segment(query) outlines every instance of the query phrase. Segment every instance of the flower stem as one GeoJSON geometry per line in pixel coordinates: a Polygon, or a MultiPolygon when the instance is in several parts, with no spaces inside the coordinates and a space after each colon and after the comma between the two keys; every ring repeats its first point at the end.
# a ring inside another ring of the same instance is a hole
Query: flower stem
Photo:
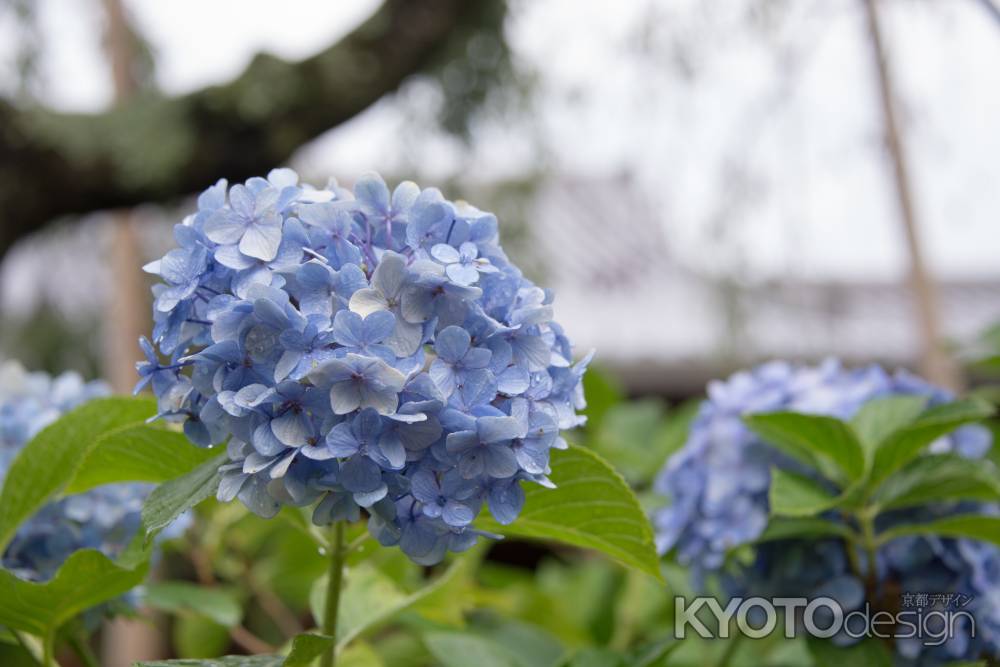
{"type": "Polygon", "coordinates": [[[90,646],[85,636],[74,635],[70,637],[70,645],[77,656],[85,667],[100,667],[100,663],[90,646]]]}
{"type": "Polygon", "coordinates": [[[17,630],[10,630],[17,642],[31,657],[37,665],[43,665],[43,651],[41,641],[34,637],[17,630]]]}
{"type": "Polygon", "coordinates": [[[718,659],[715,663],[716,667],[729,667],[736,652],[743,636],[741,632],[737,628],[731,635],[718,659]]]}
{"type": "Polygon", "coordinates": [[[337,619],[343,576],[345,548],[344,541],[344,521],[337,521],[334,526],[334,536],[331,542],[331,556],[322,630],[325,635],[334,638],[334,643],[322,657],[321,667],[334,667],[336,663],[336,635],[337,619]]]}
{"type": "Polygon", "coordinates": [[[43,667],[58,667],[58,664],[55,659],[55,646],[54,629],[53,631],[49,631],[43,639],[43,652],[42,663],[43,667]]]}
{"type": "Polygon", "coordinates": [[[858,519],[862,532],[863,543],[867,562],[866,581],[866,586],[870,595],[874,595],[877,587],[877,551],[878,547],[875,532],[874,518],[877,513],[877,508],[867,506],[858,513],[858,519]]]}

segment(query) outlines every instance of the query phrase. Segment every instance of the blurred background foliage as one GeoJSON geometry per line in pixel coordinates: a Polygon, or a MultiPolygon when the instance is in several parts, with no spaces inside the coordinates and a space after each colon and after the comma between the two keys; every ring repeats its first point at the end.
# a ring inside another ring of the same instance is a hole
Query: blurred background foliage
{"type": "MultiPolygon", "coordinates": [[[[0,332],[0,357],[19,358],[28,368],[113,378],[119,391],[128,389],[132,356],[122,350],[148,323],[147,280],[137,268],[171,247],[171,228],[191,207],[190,195],[221,177],[237,180],[287,162],[317,184],[333,174],[349,185],[362,170],[379,169],[390,182],[411,178],[498,214],[507,253],[534,278],[556,290],[556,315],[583,350],[598,348],[598,369],[586,376],[589,424],[572,438],[612,461],[649,510],[658,502],[651,490],[656,473],[682,443],[707,380],[771,356],[810,361],[834,353],[850,361],[926,368],[929,353],[952,352],[967,372],[949,377],[1000,403],[1000,327],[978,334],[1000,317],[996,172],[1000,92],[994,66],[1000,56],[1000,16],[991,0],[879,0],[892,93],[909,171],[915,245],[906,243],[892,158],[862,1],[650,0],[634,3],[504,0],[367,0],[326,8],[304,1],[241,3],[239,10],[195,2],[0,0],[0,332]],[[128,91],[113,83],[114,62],[126,62],[128,91]],[[922,265],[931,291],[921,291],[913,267],[922,265]],[[127,222],[106,209],[128,207],[127,222]]],[[[344,666],[467,665],[472,654],[480,667],[659,665],[810,665],[799,642],[670,642],[674,592],[690,593],[685,572],[665,562],[668,588],[585,552],[506,540],[482,549],[434,595],[372,630],[343,657],[344,666]]],[[[310,595],[326,563],[296,515],[265,523],[234,506],[207,505],[199,509],[195,527],[167,551],[145,603],[163,611],[168,653],[187,658],[275,648],[310,623],[310,595]]],[[[395,601],[444,575],[450,564],[427,571],[384,549],[359,577],[395,601]]],[[[17,665],[16,650],[0,642],[1,664],[17,665]]]]}

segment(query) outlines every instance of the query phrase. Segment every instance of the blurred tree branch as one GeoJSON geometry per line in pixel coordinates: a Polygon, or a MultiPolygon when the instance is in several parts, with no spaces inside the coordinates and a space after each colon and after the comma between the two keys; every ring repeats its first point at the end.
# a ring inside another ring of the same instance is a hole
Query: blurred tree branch
{"type": "Polygon", "coordinates": [[[287,160],[298,147],[357,114],[400,85],[408,76],[434,67],[441,58],[463,53],[463,42],[478,36],[485,22],[503,24],[503,0],[386,0],[374,15],[340,41],[308,59],[293,63],[261,53],[235,81],[173,98],[143,91],[104,113],[87,114],[62,113],[0,100],[0,210],[5,211],[0,233],[0,258],[17,239],[61,216],[167,200],[203,189],[221,177],[237,180],[261,173],[287,160]]]}
{"type": "Polygon", "coordinates": [[[985,11],[987,11],[994,20],[1000,23],[1000,7],[992,0],[978,0],[979,3],[985,11]]]}

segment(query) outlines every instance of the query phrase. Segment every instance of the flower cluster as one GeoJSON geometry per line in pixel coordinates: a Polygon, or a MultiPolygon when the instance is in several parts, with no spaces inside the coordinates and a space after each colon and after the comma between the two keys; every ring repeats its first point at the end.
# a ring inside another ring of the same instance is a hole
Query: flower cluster
{"type": "Polygon", "coordinates": [[[352,193],[331,182],[322,190],[300,184],[294,171],[283,169],[229,188],[223,180],[200,195],[197,212],[175,227],[176,248],[146,268],[164,281],[154,288],[154,342],[142,341],[147,360],[139,363],[140,385],[151,384],[164,418],[181,421],[190,439],[203,446],[226,441],[229,455],[218,494],[223,502],[237,498],[258,515],[273,516],[282,505],[315,506],[312,520],[319,525],[369,515],[369,530],[383,545],[399,545],[415,562],[435,563],[447,552],[468,549],[480,534],[470,526],[485,502],[499,523],[513,522],[525,501],[521,481],[549,484],[549,449],[565,446],[559,431],[583,423],[576,411],[584,406],[580,381],[588,360],[572,364],[570,342],[552,318],[552,295],[528,281],[501,251],[496,217],[406,181],[391,192],[377,174],[360,178],[352,193]]]}
{"type": "MultiPolygon", "coordinates": [[[[750,557],[727,562],[727,553],[751,543],[761,535],[768,522],[768,493],[771,467],[795,468],[795,464],[747,428],[741,419],[746,414],[784,410],[851,418],[868,400],[891,395],[925,395],[932,406],[953,399],[952,394],[903,371],[891,375],[878,366],[846,370],[832,359],[817,367],[796,366],[783,362],[772,362],[709,385],[708,398],[702,405],[684,447],[670,459],[657,480],[657,490],[672,501],[653,516],[660,552],[674,550],[680,563],[691,566],[697,580],[712,572],[719,573],[727,591],[768,596],[827,596],[838,600],[846,611],[861,607],[870,592],[852,571],[844,544],[836,540],[783,540],[755,545],[750,557]]],[[[966,608],[977,620],[976,637],[961,632],[940,647],[926,647],[919,638],[898,639],[895,647],[901,658],[914,664],[933,664],[1000,651],[1000,549],[976,541],[921,536],[895,539],[877,551],[876,571],[880,592],[959,593],[971,601],[966,608]]],[[[967,425],[930,445],[934,453],[953,452],[968,458],[982,458],[993,444],[988,429],[967,425]]],[[[959,511],[993,512],[989,506],[951,505],[893,512],[880,517],[880,528],[959,511]]]]}
{"type": "MultiPolygon", "coordinates": [[[[120,484],[101,487],[48,504],[21,527],[1,557],[3,566],[23,578],[36,581],[49,579],[71,552],[83,548],[96,548],[112,558],[123,550],[139,526],[141,505],[149,489],[148,485],[120,484]]],[[[27,373],[18,363],[6,362],[0,366],[0,483],[18,451],[38,432],[65,412],[88,400],[109,393],[102,382],[84,382],[76,373],[66,373],[54,378],[42,373],[27,373]]]]}

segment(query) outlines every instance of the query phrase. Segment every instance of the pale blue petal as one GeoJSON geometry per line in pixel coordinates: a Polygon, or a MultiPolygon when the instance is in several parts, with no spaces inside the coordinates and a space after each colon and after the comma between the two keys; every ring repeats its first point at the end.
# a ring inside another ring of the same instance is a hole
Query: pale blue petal
{"type": "Polygon", "coordinates": [[[467,286],[471,285],[479,279],[479,272],[473,266],[460,264],[449,264],[446,269],[446,273],[449,278],[458,285],[467,286]]]}
{"type": "Polygon", "coordinates": [[[513,451],[509,446],[503,445],[491,445],[485,449],[484,464],[485,472],[492,477],[502,479],[512,477],[517,473],[519,468],[516,457],[513,451]]]}
{"type": "Polygon", "coordinates": [[[358,201],[371,207],[377,211],[384,212],[389,209],[390,201],[390,197],[388,188],[385,182],[379,174],[373,172],[369,172],[362,175],[356,183],[354,189],[355,196],[358,201]]]}
{"type": "Polygon", "coordinates": [[[383,485],[380,468],[370,459],[364,456],[357,455],[341,463],[341,482],[344,487],[353,493],[366,493],[378,490],[383,485]]]}
{"type": "Polygon", "coordinates": [[[505,416],[501,417],[482,417],[477,420],[478,435],[483,443],[493,443],[510,440],[519,436],[521,432],[521,428],[518,420],[512,417],[505,416]]]}
{"type": "Polygon", "coordinates": [[[439,332],[435,341],[435,350],[440,358],[451,363],[456,363],[462,359],[468,350],[471,342],[470,334],[463,328],[456,326],[450,326],[439,332]]]}
{"type": "Polygon", "coordinates": [[[378,343],[384,340],[392,333],[395,323],[395,317],[391,312],[385,311],[378,311],[371,314],[364,318],[363,327],[363,332],[361,338],[365,343],[378,343]]]}
{"type": "Polygon", "coordinates": [[[212,214],[205,223],[204,230],[209,240],[221,244],[234,244],[240,241],[248,225],[249,221],[231,209],[219,209],[212,214]]]}
{"type": "Polygon", "coordinates": [[[450,245],[441,243],[434,246],[431,250],[431,255],[440,262],[446,264],[453,264],[460,261],[460,252],[450,245]]]}
{"type": "Polygon", "coordinates": [[[306,444],[308,439],[312,434],[312,429],[310,419],[305,413],[289,410],[283,415],[271,421],[271,429],[278,440],[290,447],[298,447],[306,444]]]}
{"type": "Polygon", "coordinates": [[[340,415],[350,413],[362,406],[363,397],[362,394],[362,388],[357,384],[351,381],[343,381],[334,384],[330,390],[330,398],[331,404],[334,414],[340,415]]]}
{"type": "MultiPolygon", "coordinates": [[[[348,347],[360,347],[364,344],[363,329],[363,317],[357,313],[347,310],[341,310],[335,315],[332,332],[335,342],[348,347]]],[[[374,313],[368,317],[374,316],[374,313]]]]}
{"type": "Polygon", "coordinates": [[[464,504],[450,499],[445,505],[441,517],[449,525],[457,527],[467,526],[475,519],[475,513],[471,508],[464,504]]]}
{"type": "Polygon", "coordinates": [[[519,516],[525,501],[525,494],[519,482],[495,484],[490,490],[487,496],[487,503],[493,518],[502,525],[507,525],[513,522],[519,516]]]}
{"type": "Polygon", "coordinates": [[[239,249],[243,254],[266,261],[271,261],[276,257],[281,241],[281,224],[274,224],[257,223],[249,226],[239,243],[239,249]]]}
{"type": "Polygon", "coordinates": [[[397,253],[387,251],[383,255],[372,277],[371,286],[381,292],[385,297],[390,299],[398,297],[400,290],[407,281],[408,273],[406,265],[406,259],[397,253]]]}

